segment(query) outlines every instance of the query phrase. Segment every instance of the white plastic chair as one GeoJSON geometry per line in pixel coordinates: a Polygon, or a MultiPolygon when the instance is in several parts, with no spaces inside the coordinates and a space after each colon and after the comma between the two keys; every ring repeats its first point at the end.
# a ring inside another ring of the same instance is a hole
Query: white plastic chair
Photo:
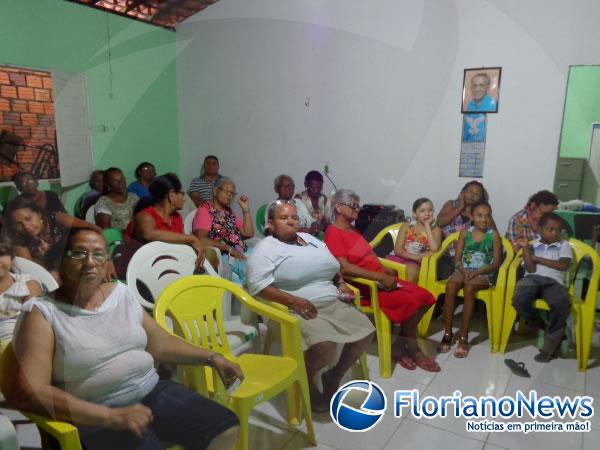
{"type": "Polygon", "coordinates": [[[197,208],[188,213],[185,217],[184,222],[184,233],[189,234],[193,233],[192,232],[193,221],[197,211],[197,208]]]}
{"type": "Polygon", "coordinates": [[[197,207],[194,202],[188,194],[186,193],[184,196],[184,203],[182,208],[180,212],[182,217],[184,217],[184,218],[188,216],[190,212],[197,209],[197,207]]]}
{"type": "Polygon", "coordinates": [[[19,450],[16,431],[12,423],[9,418],[5,416],[0,414],[0,449],[5,450],[19,450]]]}
{"type": "MultiPolygon", "coordinates": [[[[184,276],[192,275],[195,269],[196,253],[190,246],[160,242],[151,242],[141,247],[132,257],[128,265],[126,277],[128,286],[132,289],[141,305],[148,310],[153,310],[154,302],[166,287],[174,281],[184,276]]],[[[231,316],[231,296],[223,297],[223,318],[230,345],[236,355],[246,352],[254,347],[253,343],[259,335],[256,327],[242,323],[240,316],[231,316]]],[[[203,265],[208,275],[218,277],[217,273],[206,259],[203,265]]]]}
{"type": "Polygon", "coordinates": [[[93,205],[86,211],[85,221],[89,223],[96,224],[95,217],[95,206],[93,205]]]}
{"type": "Polygon", "coordinates": [[[33,261],[22,257],[15,256],[12,267],[14,273],[31,275],[35,280],[39,282],[44,292],[48,293],[56,290],[59,286],[55,279],[44,267],[33,261]]]}

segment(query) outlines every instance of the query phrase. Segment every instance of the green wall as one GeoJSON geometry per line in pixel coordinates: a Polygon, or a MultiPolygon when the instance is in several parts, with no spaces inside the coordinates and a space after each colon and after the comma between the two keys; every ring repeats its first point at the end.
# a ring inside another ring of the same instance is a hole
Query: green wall
{"type": "Polygon", "coordinates": [[[560,157],[588,158],[593,122],[600,122],[600,66],[571,66],[569,73],[560,145],[560,157]]]}
{"type": "MultiPolygon", "coordinates": [[[[97,168],[122,167],[129,181],[133,181],[133,170],[139,162],[147,160],[155,163],[158,173],[169,171],[179,172],[180,167],[176,94],[176,75],[175,71],[176,41],[174,32],[62,0],[1,0],[0,63],[44,69],[56,69],[67,72],[85,72],[87,76],[93,161],[97,168]]],[[[70,211],[77,196],[87,188],[81,186],[69,194],[67,203],[70,211]]]]}

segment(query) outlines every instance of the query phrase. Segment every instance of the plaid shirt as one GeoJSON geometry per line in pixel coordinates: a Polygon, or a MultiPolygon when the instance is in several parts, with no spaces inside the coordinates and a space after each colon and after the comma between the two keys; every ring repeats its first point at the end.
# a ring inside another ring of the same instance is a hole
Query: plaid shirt
{"type": "Polygon", "coordinates": [[[538,233],[533,230],[528,220],[528,211],[524,208],[510,218],[507,230],[505,237],[514,245],[515,245],[518,238],[525,237],[529,241],[533,240],[539,237],[538,233]]]}

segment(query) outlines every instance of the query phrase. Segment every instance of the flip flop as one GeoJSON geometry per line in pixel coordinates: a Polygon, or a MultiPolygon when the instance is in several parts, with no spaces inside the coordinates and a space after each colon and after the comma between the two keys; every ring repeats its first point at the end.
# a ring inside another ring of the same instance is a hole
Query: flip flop
{"type": "Polygon", "coordinates": [[[414,360],[417,366],[422,369],[429,372],[440,372],[441,370],[440,366],[433,359],[429,358],[423,358],[421,359],[416,359],[414,360]]]}
{"type": "Polygon", "coordinates": [[[517,362],[512,359],[505,359],[504,361],[505,365],[509,367],[514,374],[521,377],[525,377],[527,378],[531,377],[530,373],[528,371],[525,367],[525,363],[523,362],[517,362]]]}
{"type": "Polygon", "coordinates": [[[407,370],[408,370],[412,371],[416,369],[417,365],[417,364],[410,356],[404,355],[400,355],[400,356],[396,358],[396,360],[400,366],[407,370]]]}

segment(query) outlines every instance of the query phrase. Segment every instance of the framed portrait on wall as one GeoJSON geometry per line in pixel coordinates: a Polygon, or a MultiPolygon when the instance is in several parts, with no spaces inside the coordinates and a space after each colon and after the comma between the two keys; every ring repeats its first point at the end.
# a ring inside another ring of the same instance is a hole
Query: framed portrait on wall
{"type": "Polygon", "coordinates": [[[502,67],[491,67],[489,68],[469,68],[464,70],[463,87],[461,110],[462,113],[498,113],[499,98],[501,74],[502,67]]]}

